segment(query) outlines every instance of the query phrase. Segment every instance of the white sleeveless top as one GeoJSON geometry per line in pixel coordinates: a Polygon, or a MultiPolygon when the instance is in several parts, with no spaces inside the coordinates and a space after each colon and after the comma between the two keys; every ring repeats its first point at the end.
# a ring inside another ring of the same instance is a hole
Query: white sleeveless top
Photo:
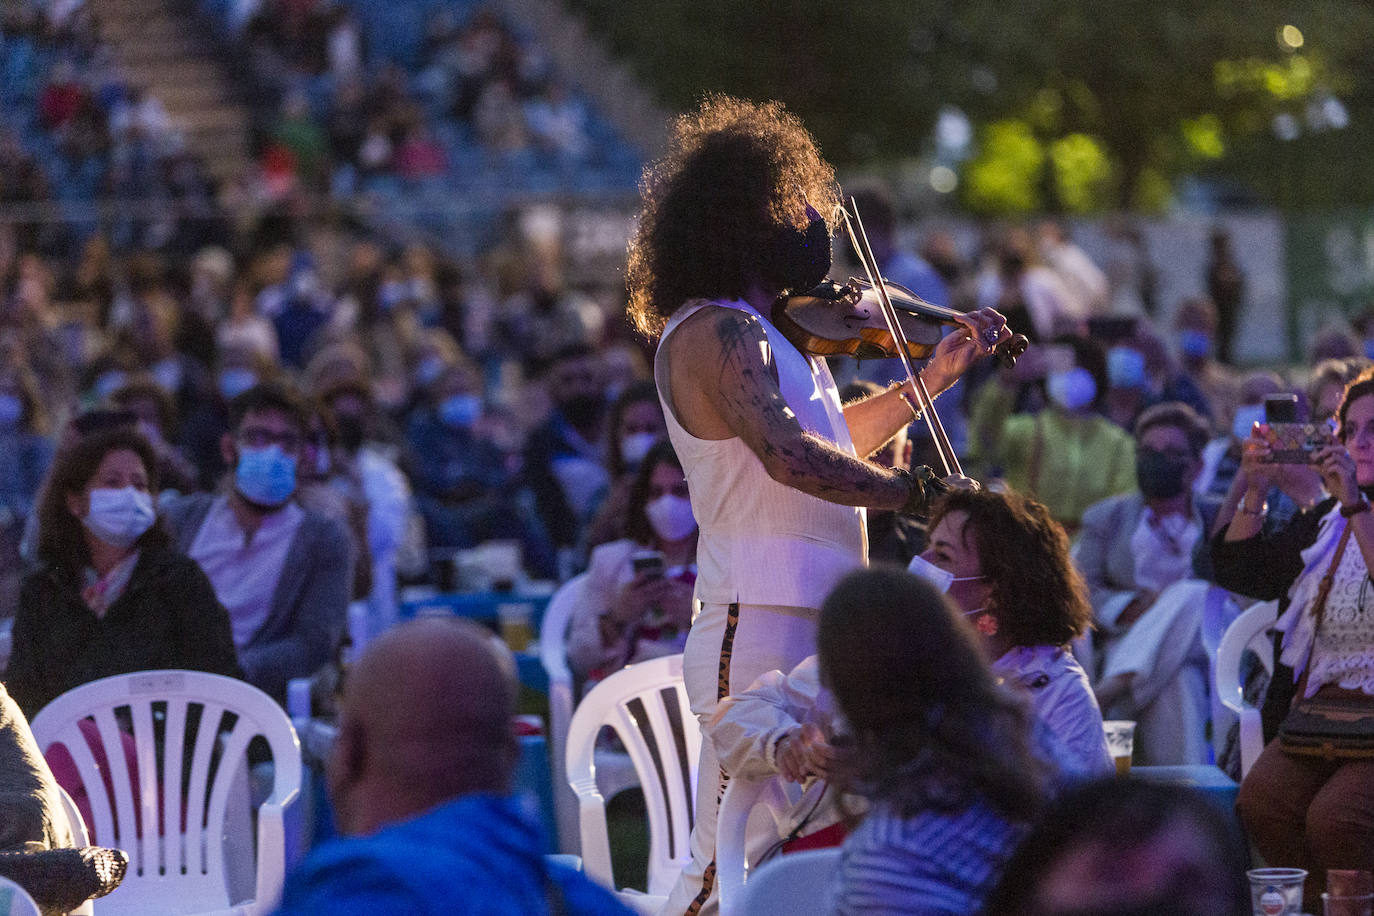
{"type": "MultiPolygon", "coordinates": [[[[774,481],[748,445],[738,437],[710,441],[693,436],[680,425],[665,394],[669,387],[664,363],[656,359],[655,375],[671,441],[683,465],[699,530],[695,595],[701,603],[738,603],[816,608],[842,575],[867,563],[867,544],[864,509],[827,502],[774,481]]],[[[805,430],[824,438],[851,454],[855,453],[832,376],[824,361],[801,354],[768,320],[746,302],[696,300],[683,305],[668,321],[658,349],[681,323],[705,306],[717,306],[744,311],[761,321],[778,375],[782,396],[805,430]]]]}

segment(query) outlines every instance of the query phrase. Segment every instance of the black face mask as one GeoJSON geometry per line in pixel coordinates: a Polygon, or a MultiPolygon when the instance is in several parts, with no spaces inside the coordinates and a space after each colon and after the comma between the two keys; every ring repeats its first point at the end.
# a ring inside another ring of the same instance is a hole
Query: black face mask
{"type": "Polygon", "coordinates": [[[604,407],[604,400],[596,395],[576,395],[559,402],[559,410],[570,424],[575,427],[586,427],[595,423],[599,418],[604,407]]]}
{"type": "Polygon", "coordinates": [[[1184,476],[1190,462],[1173,457],[1163,452],[1151,449],[1138,449],[1136,457],[1136,469],[1138,486],[1143,496],[1149,500],[1174,498],[1184,491],[1184,476]]]}
{"type": "Polygon", "coordinates": [[[349,413],[340,413],[335,416],[340,443],[347,452],[354,453],[361,447],[365,438],[365,423],[363,418],[357,415],[349,413]]]}
{"type": "Polygon", "coordinates": [[[770,257],[769,273],[772,284],[783,290],[795,293],[811,290],[826,278],[832,263],[832,250],[828,226],[823,219],[812,219],[804,231],[785,226],[775,236],[770,257]]]}

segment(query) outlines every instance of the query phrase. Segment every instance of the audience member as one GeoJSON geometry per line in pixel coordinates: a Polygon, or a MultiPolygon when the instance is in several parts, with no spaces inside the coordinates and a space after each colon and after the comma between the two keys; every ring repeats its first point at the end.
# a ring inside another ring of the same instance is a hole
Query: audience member
{"type": "Polygon", "coordinates": [[[1072,239],[1063,224],[1047,219],[1040,223],[1036,230],[1039,253],[1045,264],[1056,274],[1074,302],[1072,313],[1087,316],[1102,315],[1108,306],[1109,285],[1107,276],[1072,239]]]}
{"type": "Polygon", "coordinates": [[[629,497],[639,464],[657,442],[666,439],[666,425],[656,386],[652,381],[638,381],[630,384],[612,404],[608,417],[608,436],[606,464],[612,482],[605,498],[588,528],[587,545],[589,549],[624,536],[627,519],[629,497]]]}
{"type": "Polygon", "coordinates": [[[1099,500],[1130,489],[1134,481],[1133,444],[1130,435],[1097,412],[1100,395],[1107,387],[1107,367],[1104,353],[1096,343],[1083,337],[1060,338],[1054,346],[1033,348],[1010,372],[1004,371],[997,384],[987,384],[979,394],[973,414],[969,464],[982,463],[993,475],[1002,477],[1011,488],[1042,501],[1059,521],[1072,531],[1077,528],[1084,510],[1099,500]],[[1034,413],[1011,413],[1015,403],[1014,384],[1029,382],[1034,394],[1045,391],[1049,405],[1034,413]]]}
{"type": "Polygon", "coordinates": [[[1066,288],[1056,273],[1038,262],[1030,235],[1024,229],[1012,229],[997,243],[995,260],[977,279],[976,306],[995,308],[1007,317],[1009,326],[1020,329],[1033,341],[1047,341],[1066,333],[1080,333],[1088,313],[1078,311],[1079,303],[1066,288]]]}
{"type": "Polygon", "coordinates": [[[995,884],[1003,866],[1039,812],[1049,782],[1045,766],[1036,758],[1029,713],[1011,694],[1000,691],[973,632],[934,588],[904,572],[873,569],[850,574],[838,584],[821,608],[818,639],[820,671],[853,738],[853,749],[842,784],[869,797],[873,809],[844,843],[828,911],[837,914],[883,912],[975,912],[995,884]]]}
{"type": "Polygon", "coordinates": [[[461,909],[502,914],[628,914],[609,892],[545,857],[542,833],[510,790],[519,751],[513,724],[517,692],[513,658],[488,633],[464,621],[427,619],[404,624],[379,637],[350,672],[342,702],[339,733],[325,773],[341,837],[318,847],[288,880],[278,914],[361,914],[391,916],[452,913],[458,901],[469,901],[461,909]]]}
{"type": "Polygon", "coordinates": [[[1216,359],[1219,320],[1217,306],[1207,298],[1193,297],[1181,301],[1175,313],[1174,323],[1183,375],[1202,396],[1205,408],[1201,411],[1214,425],[1224,428],[1228,427],[1237,402],[1237,384],[1233,371],[1216,359]]]}
{"type": "Polygon", "coordinates": [[[573,610],[567,640],[568,662],[575,675],[594,682],[628,664],[683,650],[693,613],[693,587],[696,577],[697,528],[681,463],[666,439],[651,448],[640,464],[630,492],[624,538],[597,546],[592,552],[580,603],[573,610]]]}
{"type": "Polygon", "coordinates": [[[1349,702],[1355,711],[1369,711],[1374,640],[1363,605],[1374,548],[1374,517],[1370,516],[1368,497],[1374,490],[1374,372],[1366,372],[1349,386],[1338,410],[1339,438],[1311,456],[1329,497],[1301,512],[1280,532],[1262,530],[1265,497],[1273,486],[1287,487],[1287,466],[1270,462],[1272,439],[1267,425],[1256,427],[1247,441],[1239,477],[1247,489],[1232,519],[1210,542],[1217,582],[1240,594],[1281,603],[1274,673],[1261,711],[1267,745],[1242,782],[1237,808],[1253,843],[1268,863],[1305,868],[1309,873],[1304,900],[1307,911],[1319,909],[1327,869],[1367,869],[1374,852],[1374,808],[1365,789],[1374,770],[1371,760],[1289,754],[1276,734],[1284,716],[1313,697],[1349,702]]]}
{"type": "Polygon", "coordinates": [[[158,523],[155,505],[158,483],[155,455],[144,437],[126,427],[93,434],[60,454],[47,481],[39,511],[38,567],[25,578],[13,633],[13,649],[5,679],[11,694],[29,717],[57,696],[74,687],[107,676],[145,670],[184,668],[239,677],[228,617],[203,570],[174,547],[158,523]]]}
{"type": "Polygon", "coordinates": [[[1233,345],[1245,291],[1245,275],[1234,255],[1229,231],[1219,225],[1213,228],[1210,239],[1210,254],[1205,276],[1207,295],[1216,308],[1216,352],[1221,362],[1228,364],[1234,363],[1233,345]]]}
{"type": "Polygon", "coordinates": [[[53,443],[48,434],[47,413],[35,379],[25,365],[15,360],[0,367],[0,617],[12,616],[18,599],[18,588],[23,569],[19,550],[24,531],[33,511],[40,486],[53,458],[53,443]]]}
{"type": "Polygon", "coordinates": [[[597,352],[589,345],[574,345],[556,353],[545,373],[545,384],[555,408],[549,418],[529,434],[524,451],[524,465],[528,483],[535,496],[537,510],[555,547],[562,552],[580,549],[585,528],[611,483],[603,458],[603,440],[606,382],[597,352]]]}
{"type": "Polygon", "coordinates": [[[292,500],[297,488],[297,466],[309,428],[309,413],[295,393],[279,385],[257,385],[230,401],[230,431],[222,439],[223,460],[233,469],[230,482],[221,494],[196,493],[166,506],[166,523],[178,545],[205,570],[221,603],[228,609],[234,640],[247,680],[283,702],[288,680],[306,676],[330,659],[344,626],[353,564],[347,530],[337,521],[303,509],[292,500]]]}
{"type": "Polygon", "coordinates": [[[1183,787],[1135,780],[1104,780],[1067,791],[1057,799],[1011,858],[983,913],[987,916],[1251,916],[1250,893],[1244,874],[1248,863],[1245,846],[1232,823],[1201,794],[1183,787]]]}
{"type": "Polygon", "coordinates": [[[1207,762],[1206,725],[1210,712],[1208,682],[1210,663],[1201,635],[1208,585],[1194,577],[1194,552],[1204,542],[1208,524],[1192,488],[1202,468],[1201,454],[1209,436],[1203,419],[1185,405],[1165,402],[1145,411],[1136,424],[1136,490],[1100,502],[1086,509],[1073,557],[1090,587],[1095,625],[1095,691],[1108,716],[1138,721],[1137,759],[1155,765],[1207,762]]]}

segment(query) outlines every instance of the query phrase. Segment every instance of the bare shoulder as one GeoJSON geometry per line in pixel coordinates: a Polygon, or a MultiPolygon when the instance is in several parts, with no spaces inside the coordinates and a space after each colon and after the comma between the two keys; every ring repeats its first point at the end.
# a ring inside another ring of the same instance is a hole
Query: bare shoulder
{"type": "Polygon", "coordinates": [[[758,343],[766,341],[763,325],[754,315],[739,309],[723,306],[711,305],[701,309],[681,323],[670,339],[669,347],[671,351],[702,357],[710,355],[722,357],[743,344],[753,349],[758,343]]]}

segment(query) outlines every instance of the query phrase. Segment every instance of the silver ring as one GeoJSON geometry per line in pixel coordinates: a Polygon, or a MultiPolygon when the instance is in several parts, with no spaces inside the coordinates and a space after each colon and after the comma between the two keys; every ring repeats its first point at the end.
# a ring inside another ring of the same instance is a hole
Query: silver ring
{"type": "Polygon", "coordinates": [[[990,328],[983,331],[981,335],[982,341],[990,348],[996,345],[1000,334],[1000,329],[990,328]]]}

